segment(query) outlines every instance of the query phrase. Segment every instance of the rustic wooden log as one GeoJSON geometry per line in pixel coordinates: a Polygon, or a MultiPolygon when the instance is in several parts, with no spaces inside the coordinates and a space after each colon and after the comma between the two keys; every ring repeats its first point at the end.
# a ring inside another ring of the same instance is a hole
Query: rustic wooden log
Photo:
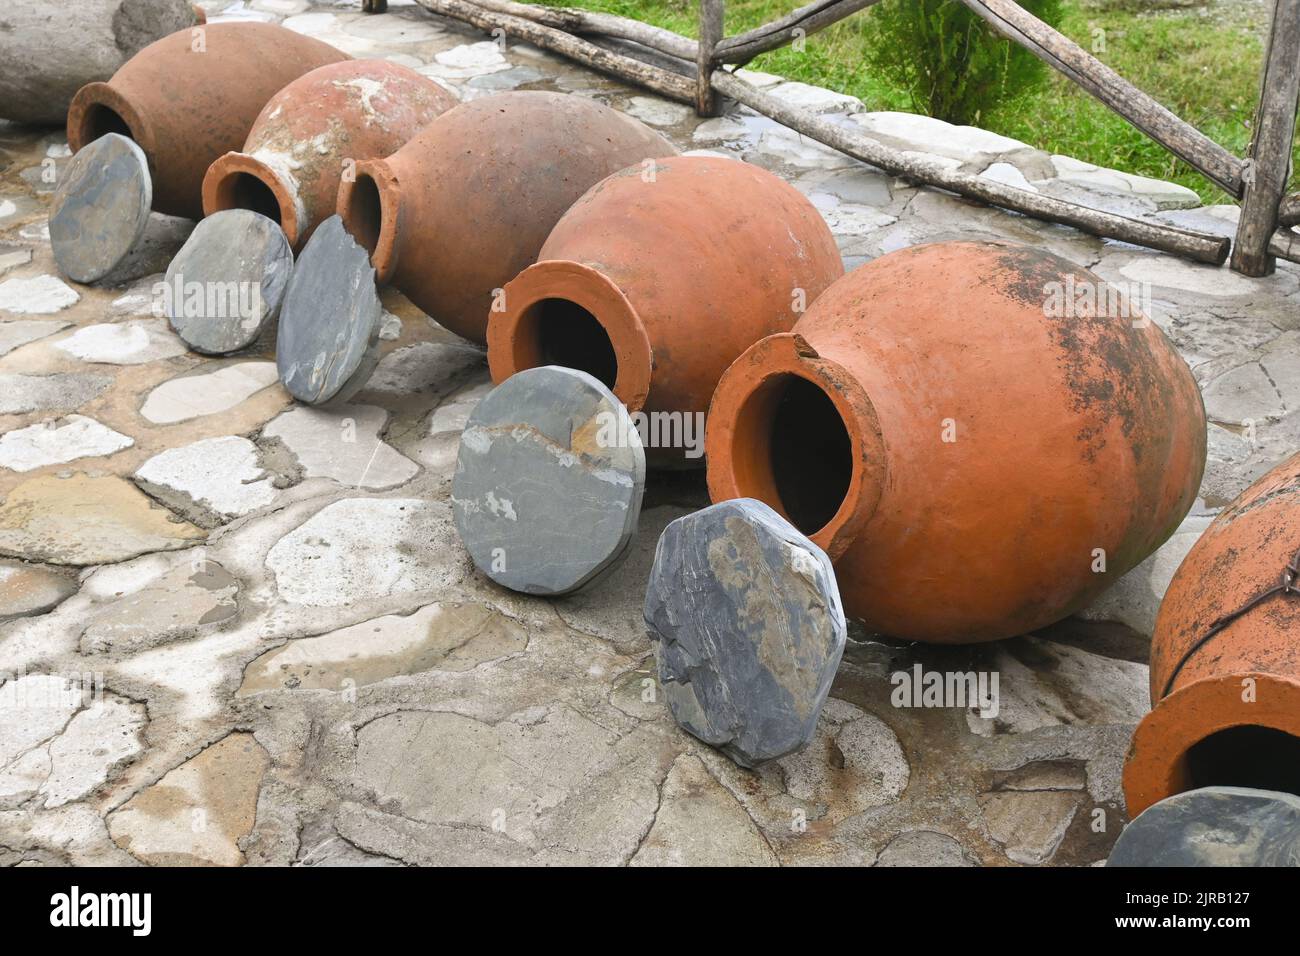
{"type": "Polygon", "coordinates": [[[1289,228],[1277,230],[1269,239],[1268,248],[1269,254],[1275,257],[1285,259],[1292,262],[1300,263],[1300,234],[1289,228]]]}
{"type": "Polygon", "coordinates": [[[1191,165],[1234,197],[1243,196],[1243,161],[1174,114],[1147,94],[1138,89],[1076,44],[1010,0],[960,0],[970,9],[990,24],[996,32],[1019,44],[1060,72],[1137,128],[1191,165]]]}
{"type": "Polygon", "coordinates": [[[723,36],[725,0],[700,0],[699,39],[697,45],[697,82],[696,111],[698,115],[711,117],[720,115],[721,109],[720,98],[715,95],[711,82],[711,77],[714,67],[716,46],[723,36]]]}
{"type": "Polygon", "coordinates": [[[1279,224],[1283,226],[1292,226],[1300,224],[1300,192],[1285,198],[1280,205],[1278,219],[1279,224]]]}
{"type": "Polygon", "coordinates": [[[791,42],[801,30],[804,36],[817,32],[862,9],[880,1],[878,0],[815,0],[782,18],[749,31],[722,40],[717,47],[718,62],[743,64],[763,53],[791,42]]]}
{"type": "Polygon", "coordinates": [[[475,5],[491,11],[529,20],[573,34],[586,35],[593,34],[631,41],[659,52],[693,63],[697,60],[698,45],[695,41],[668,30],[646,24],[639,21],[611,14],[584,11],[571,8],[543,7],[511,0],[474,0],[475,5]]]}
{"type": "Polygon", "coordinates": [[[494,12],[466,0],[416,0],[420,5],[433,12],[466,22],[488,31],[499,29],[526,41],[561,54],[592,68],[646,88],[667,98],[694,106],[696,101],[696,84],[693,79],[648,64],[640,60],[614,52],[555,28],[515,16],[494,12]]]}
{"type": "Polygon", "coordinates": [[[1274,12],[1261,83],[1261,91],[1249,154],[1250,163],[1232,256],[1232,268],[1246,275],[1259,277],[1270,274],[1276,265],[1270,247],[1279,219],[1280,207],[1289,178],[1297,108],[1300,98],[1300,0],[1277,0],[1274,12]]]}
{"type": "MultiPolygon", "coordinates": [[[[1040,219],[1065,224],[1093,234],[1217,264],[1224,262],[1231,243],[1224,237],[1121,217],[1001,184],[993,180],[954,171],[934,161],[905,155],[768,95],[728,71],[713,70],[710,81],[713,89],[815,140],[886,171],[1040,219]]],[[[500,28],[523,39],[683,103],[696,105],[695,79],[611,51],[561,31],[527,19],[487,10],[469,0],[416,0],[429,10],[490,30],[500,28]]]]}
{"type": "Polygon", "coordinates": [[[1069,225],[1089,233],[1184,256],[1197,261],[1220,264],[1227,258],[1230,242],[1224,237],[1126,218],[1013,187],[985,178],[955,171],[932,160],[909,156],[812,114],[761,91],[728,71],[714,71],[712,82],[716,90],[761,113],[821,143],[888,172],[1037,218],[1069,225]]]}
{"type": "Polygon", "coordinates": [[[696,81],[697,66],[694,61],[684,61],[670,55],[629,40],[597,34],[590,34],[583,37],[590,43],[613,53],[620,54],[688,79],[693,85],[696,81]]]}

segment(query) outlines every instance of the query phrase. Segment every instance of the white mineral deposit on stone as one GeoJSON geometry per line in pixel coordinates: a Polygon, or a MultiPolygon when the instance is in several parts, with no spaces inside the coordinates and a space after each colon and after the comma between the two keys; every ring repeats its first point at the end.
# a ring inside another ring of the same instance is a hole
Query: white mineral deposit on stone
{"type": "Polygon", "coordinates": [[[133,439],[87,417],[74,414],[62,419],[50,420],[7,432],[0,436],[0,467],[23,472],[53,464],[65,463],[79,458],[107,456],[132,445],[133,439]]]}
{"type": "Polygon", "coordinates": [[[18,314],[54,314],[79,302],[80,294],[54,275],[40,275],[35,277],[9,278],[0,283],[0,310],[18,314]]]}

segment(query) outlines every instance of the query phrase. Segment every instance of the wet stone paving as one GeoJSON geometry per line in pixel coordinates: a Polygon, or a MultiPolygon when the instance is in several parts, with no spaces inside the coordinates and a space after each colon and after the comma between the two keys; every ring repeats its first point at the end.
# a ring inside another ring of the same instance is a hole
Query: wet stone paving
{"type": "MultiPolygon", "coordinates": [[[[387,57],[442,81],[466,99],[508,89],[556,90],[594,98],[639,117],[687,149],[739,158],[779,173],[807,195],[831,224],[848,268],[907,245],[946,239],[1010,239],[1048,249],[1127,289],[1145,289],[1153,314],[1195,371],[1212,424],[1203,496],[1177,536],[1084,614],[1040,633],[985,646],[943,648],[883,643],[850,623],[848,647],[809,748],[749,771],[677,728],[655,683],[656,663],[641,611],[656,540],[668,522],[708,504],[701,474],[649,475],[639,528],[624,563],[594,588],[552,600],[508,592],[476,571],[455,532],[450,498],[460,430],[489,385],[485,356],[385,289],[381,363],[365,387],[341,407],[299,407],[277,382],[273,329],[239,355],[216,359],[189,352],[162,319],[156,287],[193,224],[154,216],[132,273],[84,286],[59,277],[46,221],[55,182],[70,160],[64,133],[0,123],[0,797],[0,863],[397,865],[451,863],[1092,865],[1104,860],[1125,820],[1119,775],[1130,732],[1148,707],[1146,654],[1157,603],[1178,562],[1217,509],[1300,445],[1300,271],[1282,262],[1272,278],[1251,279],[989,208],[882,174],[736,106],[711,121],[519,42],[504,45],[398,0],[384,16],[303,0],[202,2],[210,18],[274,21],[360,56],[387,57]],[[894,705],[890,674],[917,670],[995,673],[1001,682],[998,711],[894,705]]],[[[895,146],[929,154],[954,167],[1106,210],[1231,235],[1236,207],[1202,207],[1187,189],[1078,163],[987,132],[900,114],[866,112],[855,99],[756,73],[754,83],[895,146]]]]}

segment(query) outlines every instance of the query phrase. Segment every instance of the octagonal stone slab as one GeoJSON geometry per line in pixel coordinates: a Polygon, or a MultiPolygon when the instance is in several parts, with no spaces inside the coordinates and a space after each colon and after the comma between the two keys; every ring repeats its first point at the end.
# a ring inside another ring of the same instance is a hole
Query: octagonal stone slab
{"type": "Polygon", "coordinates": [[[322,404],[332,400],[345,401],[363,386],[379,362],[378,343],[384,315],[368,254],[345,230],[337,214],[323,221],[301,252],[286,291],[280,317],[277,342],[277,365],[281,381],[293,397],[306,404],[322,404]]]}
{"type": "Polygon", "coordinates": [[[1300,796],[1288,793],[1227,786],[1214,786],[1176,794],[1146,809],[1120,833],[1108,861],[1107,866],[1214,867],[1241,866],[1300,866],[1300,796]]]}
{"type": "Polygon", "coordinates": [[[451,496],[457,529],[477,568],[500,585],[529,594],[559,595],[575,591],[607,573],[625,554],[637,525],[645,482],[645,457],[640,438],[625,408],[605,385],[585,372],[551,365],[520,372],[495,387],[472,412],[462,436],[451,496]]]}
{"type": "Polygon", "coordinates": [[[830,559],[823,551],[768,506],[751,498],[722,502],[670,523],[659,539],[643,610],[647,626],[657,641],[659,679],[674,717],[686,731],[719,749],[745,768],[801,750],[810,742],[845,647],[847,628],[830,559]]]}
{"type": "Polygon", "coordinates": [[[145,154],[135,142],[120,134],[109,133],[86,145],[72,159],[62,173],[52,204],[49,223],[50,239],[56,263],[63,274],[75,281],[89,283],[104,277],[122,262],[143,237],[152,203],[152,185],[145,154]]]}
{"type": "Polygon", "coordinates": [[[202,220],[168,267],[165,278],[164,311],[173,329],[193,350],[206,354],[227,354],[250,346],[278,315],[294,265],[293,253],[280,225],[267,217],[246,209],[222,210],[202,220]]]}

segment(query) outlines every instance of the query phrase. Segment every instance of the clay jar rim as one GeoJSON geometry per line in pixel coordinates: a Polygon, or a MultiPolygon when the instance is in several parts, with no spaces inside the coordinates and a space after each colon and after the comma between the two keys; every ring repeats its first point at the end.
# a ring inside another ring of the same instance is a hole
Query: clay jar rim
{"type": "Polygon", "coordinates": [[[296,192],[281,174],[263,161],[250,154],[231,151],[221,156],[210,165],[204,176],[201,192],[204,216],[210,216],[217,212],[234,209],[246,209],[266,215],[260,210],[236,200],[236,190],[241,176],[248,176],[258,181],[270,191],[278,207],[278,221],[290,246],[296,250],[300,242],[303,223],[299,213],[296,192]]]}
{"type": "Polygon", "coordinates": [[[1265,727],[1300,738],[1300,682],[1271,673],[1241,672],[1202,679],[1178,689],[1158,702],[1136,727],[1123,768],[1123,789],[1130,819],[1159,801],[1194,787],[1187,761],[1191,748],[1221,731],[1239,727],[1265,727]],[[1249,703],[1242,700],[1243,682],[1249,679],[1255,682],[1255,700],[1249,703]]]}
{"type": "Polygon", "coordinates": [[[399,250],[398,237],[401,202],[401,188],[398,178],[386,161],[381,159],[368,159],[356,163],[353,176],[341,178],[337,195],[336,210],[346,230],[361,246],[369,251],[371,264],[375,270],[377,283],[382,285],[391,282],[397,271],[399,250]],[[374,189],[378,207],[377,221],[373,214],[375,210],[368,205],[369,195],[360,191],[363,183],[374,189]]]}
{"type": "Polygon", "coordinates": [[[830,399],[850,438],[852,471],[848,487],[837,511],[823,527],[806,535],[834,560],[839,560],[862,531],[879,504],[887,473],[886,450],[876,410],[865,390],[850,373],[833,360],[821,356],[800,334],[794,332],[771,335],[750,346],[722,375],[708,411],[705,443],[708,491],[713,502],[745,497],[759,499],[790,520],[779,495],[771,463],[770,420],[780,394],[774,387],[794,376],[813,384],[830,399]]]}
{"type": "Polygon", "coordinates": [[[127,127],[127,135],[140,147],[147,157],[152,173],[153,159],[156,149],[156,138],[153,130],[134,106],[108,82],[96,81],[82,86],[74,96],[68,108],[66,131],[70,150],[75,154],[90,142],[109,132],[123,132],[119,130],[106,129],[98,135],[91,135],[91,121],[96,108],[104,108],[115,114],[127,127]]]}
{"type": "Polygon", "coordinates": [[[518,372],[548,364],[533,328],[534,307],[546,300],[565,300],[588,312],[604,331],[614,351],[617,365],[612,391],[631,413],[643,409],[648,398],[653,374],[653,351],[649,336],[634,306],[615,282],[593,266],[576,261],[556,259],[538,262],[524,270],[504,287],[501,302],[504,309],[488,313],[487,340],[489,370],[495,384],[518,372]]]}

